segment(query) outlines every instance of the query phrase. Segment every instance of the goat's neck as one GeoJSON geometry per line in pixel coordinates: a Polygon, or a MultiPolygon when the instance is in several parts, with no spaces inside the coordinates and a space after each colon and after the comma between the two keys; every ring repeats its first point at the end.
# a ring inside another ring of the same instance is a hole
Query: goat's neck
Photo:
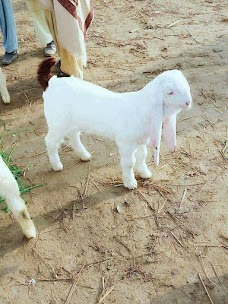
{"type": "Polygon", "coordinates": [[[176,116],[181,110],[181,108],[177,106],[171,105],[164,105],[164,119],[168,118],[166,117],[176,116]]]}
{"type": "Polygon", "coordinates": [[[136,101],[137,103],[137,117],[141,122],[143,128],[148,137],[150,133],[152,120],[158,115],[163,112],[163,100],[162,87],[161,87],[159,79],[155,78],[155,80],[154,80],[149,83],[142,89],[136,93],[137,95],[136,101]]]}
{"type": "Polygon", "coordinates": [[[162,80],[160,76],[159,76],[154,79],[154,80],[150,82],[140,91],[143,96],[144,96],[145,102],[146,103],[147,103],[149,107],[154,108],[152,107],[156,104],[160,104],[159,105],[163,104],[163,98],[161,82],[162,80]]]}

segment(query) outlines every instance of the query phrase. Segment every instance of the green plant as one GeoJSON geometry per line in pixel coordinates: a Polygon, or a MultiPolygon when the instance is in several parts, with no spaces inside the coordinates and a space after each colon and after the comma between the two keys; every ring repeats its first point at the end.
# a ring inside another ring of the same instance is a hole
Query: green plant
{"type": "MultiPolygon", "coordinates": [[[[19,188],[21,194],[26,193],[33,189],[39,187],[44,185],[40,184],[29,186],[25,186],[20,179],[20,178],[23,174],[23,172],[20,168],[15,165],[11,157],[15,146],[14,146],[9,154],[6,152],[2,150],[0,150],[0,154],[8,167],[12,173],[16,180],[18,184],[19,188]]],[[[8,209],[6,205],[5,203],[4,205],[4,199],[0,197],[0,201],[1,209],[8,213],[8,209]]]]}

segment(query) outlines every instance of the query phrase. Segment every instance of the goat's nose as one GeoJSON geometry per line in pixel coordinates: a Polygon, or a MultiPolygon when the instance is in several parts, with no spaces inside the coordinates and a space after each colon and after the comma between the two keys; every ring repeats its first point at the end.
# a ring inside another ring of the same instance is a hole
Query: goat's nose
{"type": "Polygon", "coordinates": [[[189,101],[188,101],[184,104],[187,106],[189,106],[191,102],[189,101]]]}

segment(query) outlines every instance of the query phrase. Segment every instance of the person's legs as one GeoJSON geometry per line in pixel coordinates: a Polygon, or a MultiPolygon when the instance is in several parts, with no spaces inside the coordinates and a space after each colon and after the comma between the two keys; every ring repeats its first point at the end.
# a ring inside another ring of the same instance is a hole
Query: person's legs
{"type": "Polygon", "coordinates": [[[36,34],[41,44],[41,45],[45,46],[53,40],[47,24],[46,21],[43,10],[42,9],[32,10],[32,8],[30,4],[30,1],[26,1],[28,9],[30,12],[33,22],[36,34]]]}
{"type": "Polygon", "coordinates": [[[45,17],[44,12],[38,1],[36,1],[26,0],[27,7],[30,12],[33,22],[36,34],[41,44],[41,45],[45,46],[44,51],[45,56],[53,56],[56,52],[56,48],[54,44],[53,39],[51,34],[45,17]]]}
{"type": "Polygon", "coordinates": [[[60,77],[69,75],[73,75],[80,78],[83,78],[83,66],[76,57],[60,45],[58,41],[58,34],[54,11],[44,10],[45,14],[45,17],[54,41],[57,51],[58,54],[61,60],[61,66],[60,68],[63,73],[60,72],[60,77]],[[63,75],[66,74],[68,75],[63,75]]]}
{"type": "Polygon", "coordinates": [[[36,33],[39,40],[42,45],[45,45],[44,51],[44,55],[47,57],[52,56],[56,53],[56,47],[53,41],[53,39],[46,21],[43,10],[40,10],[36,11],[30,11],[32,17],[35,30],[36,33]]]}
{"type": "Polygon", "coordinates": [[[18,49],[18,42],[17,38],[16,27],[12,5],[10,0],[1,0],[0,3],[0,25],[3,36],[3,46],[6,52],[6,53],[3,59],[3,64],[9,64],[13,62],[18,57],[17,53],[18,49]]]}

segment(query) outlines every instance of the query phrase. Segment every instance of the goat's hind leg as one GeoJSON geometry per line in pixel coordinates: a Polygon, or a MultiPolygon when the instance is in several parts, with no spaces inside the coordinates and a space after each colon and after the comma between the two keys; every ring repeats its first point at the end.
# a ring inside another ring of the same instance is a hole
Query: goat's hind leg
{"type": "Polygon", "coordinates": [[[147,148],[146,145],[140,145],[135,153],[136,161],[136,166],[135,164],[136,169],[141,177],[147,179],[145,178],[150,178],[152,176],[152,172],[149,169],[146,163],[147,152],[147,148]]]}
{"type": "Polygon", "coordinates": [[[50,162],[54,171],[60,171],[63,169],[63,165],[61,162],[58,151],[59,147],[62,142],[64,138],[64,136],[62,135],[57,135],[53,132],[48,132],[47,136],[45,137],[45,141],[50,162]]]}
{"type": "Polygon", "coordinates": [[[87,151],[85,147],[82,143],[80,139],[80,132],[76,130],[73,130],[67,134],[67,136],[69,139],[70,146],[72,147],[75,152],[80,158],[81,160],[86,161],[90,160],[91,158],[91,154],[87,151]]]}

